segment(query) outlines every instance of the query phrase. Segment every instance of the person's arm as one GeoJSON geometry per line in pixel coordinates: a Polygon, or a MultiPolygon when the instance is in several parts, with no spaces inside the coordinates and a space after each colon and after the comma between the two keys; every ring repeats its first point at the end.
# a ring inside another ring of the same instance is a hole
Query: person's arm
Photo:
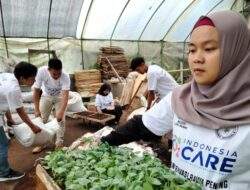
{"type": "Polygon", "coordinates": [[[15,123],[13,119],[10,111],[7,111],[5,114],[7,121],[7,125],[10,126],[14,125],[15,123]]]}
{"type": "Polygon", "coordinates": [[[40,92],[41,90],[37,88],[34,88],[33,95],[33,99],[35,110],[35,116],[37,117],[41,117],[41,113],[39,108],[40,96],[40,92]]]}
{"type": "Polygon", "coordinates": [[[173,129],[173,123],[174,113],[172,109],[171,103],[171,99],[172,93],[170,93],[162,99],[159,103],[154,106],[148,111],[142,114],[142,117],[135,116],[129,120],[122,126],[118,127],[108,135],[101,137],[100,142],[104,142],[117,146],[126,143],[126,144],[135,141],[143,140],[146,138],[147,141],[158,139],[173,129]],[[145,130],[148,131],[146,136],[145,135],[145,130]]]}
{"type": "Polygon", "coordinates": [[[101,106],[101,102],[100,97],[97,93],[95,100],[95,104],[96,108],[99,113],[102,113],[101,106]]]}
{"type": "Polygon", "coordinates": [[[106,109],[111,110],[115,109],[115,106],[112,92],[111,91],[109,95],[111,100],[110,106],[106,109]]]}
{"type": "Polygon", "coordinates": [[[26,113],[23,107],[19,107],[21,108],[17,108],[16,110],[21,119],[29,126],[34,133],[38,133],[42,130],[34,124],[30,119],[26,113]]]}
{"type": "Polygon", "coordinates": [[[36,76],[34,85],[32,86],[34,86],[33,95],[33,99],[35,110],[35,116],[37,117],[41,117],[41,114],[39,106],[40,99],[41,95],[41,91],[42,83],[44,79],[44,77],[42,73],[42,70],[38,70],[38,72],[36,76]]]}
{"type": "Polygon", "coordinates": [[[155,93],[157,85],[157,82],[158,78],[157,73],[151,72],[153,73],[147,73],[148,87],[147,102],[147,109],[148,111],[151,107],[151,105],[153,101],[155,98],[155,93]]]}
{"type": "Polygon", "coordinates": [[[147,102],[147,110],[149,110],[153,101],[155,98],[155,92],[152,90],[151,89],[148,93],[147,102]]]}
{"type": "Polygon", "coordinates": [[[62,96],[61,106],[60,107],[60,111],[58,112],[56,117],[58,122],[60,122],[63,118],[65,111],[67,107],[69,94],[69,90],[62,90],[61,94],[62,96]]]}

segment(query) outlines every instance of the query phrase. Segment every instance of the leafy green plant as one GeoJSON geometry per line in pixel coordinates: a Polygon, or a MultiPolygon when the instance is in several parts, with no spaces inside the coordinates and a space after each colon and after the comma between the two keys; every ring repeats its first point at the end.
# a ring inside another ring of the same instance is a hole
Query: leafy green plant
{"type": "Polygon", "coordinates": [[[42,164],[52,175],[56,182],[62,187],[68,190],[104,190],[102,189],[111,190],[190,190],[200,190],[201,187],[178,176],[164,165],[163,165],[159,159],[146,154],[140,157],[135,154],[128,148],[124,148],[112,147],[106,144],[101,144],[97,147],[89,150],[80,151],[82,150],[77,150],[69,151],[59,150],[50,153],[45,158],[42,164]]]}

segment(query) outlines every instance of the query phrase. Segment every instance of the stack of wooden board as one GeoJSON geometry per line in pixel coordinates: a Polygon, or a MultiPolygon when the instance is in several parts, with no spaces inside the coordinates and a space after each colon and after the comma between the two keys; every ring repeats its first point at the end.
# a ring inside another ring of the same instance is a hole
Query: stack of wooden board
{"type": "Polygon", "coordinates": [[[96,94],[102,84],[101,81],[101,76],[100,71],[95,69],[90,69],[92,70],[85,70],[77,71],[73,74],[75,74],[75,80],[76,90],[81,94],[85,94],[83,93],[89,94],[87,93],[94,95],[92,94],[96,94]]]}
{"type": "Polygon", "coordinates": [[[128,74],[129,70],[129,65],[126,58],[124,54],[124,50],[122,48],[114,46],[110,46],[112,47],[104,47],[100,48],[101,53],[98,56],[98,58],[97,63],[100,65],[101,69],[101,73],[102,79],[109,79],[113,77],[117,77],[115,73],[108,62],[109,59],[110,62],[113,66],[119,75],[121,77],[126,78],[128,74]],[[107,60],[106,58],[108,58],[108,60],[107,60]]]}

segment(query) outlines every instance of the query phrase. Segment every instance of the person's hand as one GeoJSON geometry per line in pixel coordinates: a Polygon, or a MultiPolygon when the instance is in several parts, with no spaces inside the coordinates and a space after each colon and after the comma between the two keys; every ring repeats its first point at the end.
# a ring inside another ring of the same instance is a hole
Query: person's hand
{"type": "Polygon", "coordinates": [[[15,125],[17,124],[13,121],[15,120],[7,120],[7,125],[10,126],[15,125]]]}
{"type": "Polygon", "coordinates": [[[114,110],[114,106],[110,106],[106,108],[108,109],[106,110],[114,110]]]}
{"type": "Polygon", "coordinates": [[[56,117],[58,122],[61,122],[63,118],[64,114],[65,113],[61,111],[57,113],[56,117]]]}
{"type": "Polygon", "coordinates": [[[36,134],[40,132],[41,132],[41,130],[38,126],[34,125],[31,127],[31,130],[36,134]]]}
{"type": "Polygon", "coordinates": [[[35,111],[35,117],[41,117],[41,113],[38,109],[38,111],[35,111]]]}

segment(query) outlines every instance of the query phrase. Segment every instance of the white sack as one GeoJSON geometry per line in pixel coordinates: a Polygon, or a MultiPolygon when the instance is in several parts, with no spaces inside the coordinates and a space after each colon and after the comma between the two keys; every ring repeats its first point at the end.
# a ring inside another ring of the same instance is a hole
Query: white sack
{"type": "Polygon", "coordinates": [[[57,130],[59,129],[59,125],[57,121],[55,119],[50,122],[49,122],[46,124],[43,123],[41,118],[36,118],[32,120],[33,123],[42,129],[43,130],[39,133],[35,134],[33,132],[27,124],[23,123],[19,125],[13,127],[13,130],[15,137],[19,142],[21,144],[26,147],[28,147],[38,145],[42,145],[47,144],[53,142],[53,140],[57,130]]]}
{"type": "Polygon", "coordinates": [[[33,92],[31,91],[29,92],[22,92],[22,98],[24,103],[32,103],[33,101],[33,92]]]}
{"type": "Polygon", "coordinates": [[[79,93],[70,91],[69,94],[69,98],[67,108],[67,112],[80,112],[88,110],[84,107],[82,100],[82,99],[79,93]]]}

